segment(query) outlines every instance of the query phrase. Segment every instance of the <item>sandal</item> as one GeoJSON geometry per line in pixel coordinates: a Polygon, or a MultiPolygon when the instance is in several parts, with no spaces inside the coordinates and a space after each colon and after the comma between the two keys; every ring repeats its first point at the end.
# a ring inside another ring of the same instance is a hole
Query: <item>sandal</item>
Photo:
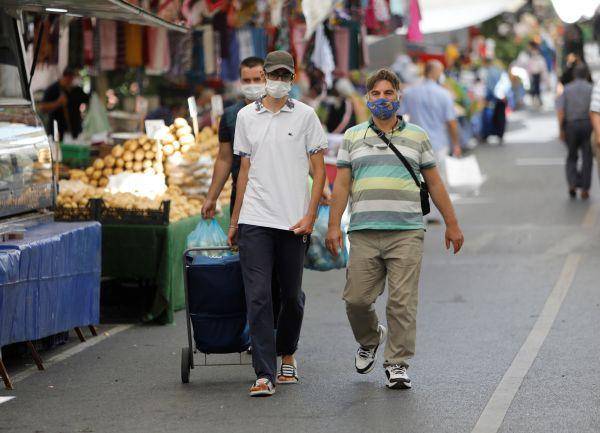
{"type": "Polygon", "coordinates": [[[275,388],[270,380],[266,378],[258,378],[250,390],[250,396],[255,397],[267,397],[273,395],[275,392],[275,388]]]}
{"type": "Polygon", "coordinates": [[[298,372],[297,368],[297,364],[295,360],[293,364],[286,364],[282,363],[279,372],[277,376],[277,384],[295,384],[299,382],[298,372]]]}

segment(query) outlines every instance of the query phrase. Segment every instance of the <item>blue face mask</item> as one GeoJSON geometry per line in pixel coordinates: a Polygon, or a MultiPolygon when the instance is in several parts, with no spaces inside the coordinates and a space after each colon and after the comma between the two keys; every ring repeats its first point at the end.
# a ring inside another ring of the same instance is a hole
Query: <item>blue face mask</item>
{"type": "Polygon", "coordinates": [[[377,118],[382,120],[386,120],[390,118],[395,115],[399,108],[400,104],[399,100],[391,101],[385,98],[381,98],[374,101],[367,102],[367,106],[371,112],[373,116],[377,118]]]}

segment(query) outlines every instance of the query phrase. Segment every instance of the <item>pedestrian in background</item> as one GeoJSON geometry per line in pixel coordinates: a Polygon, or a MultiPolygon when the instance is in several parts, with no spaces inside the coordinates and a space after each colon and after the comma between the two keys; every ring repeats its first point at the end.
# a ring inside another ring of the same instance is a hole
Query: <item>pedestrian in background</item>
{"type": "Polygon", "coordinates": [[[323,152],[327,147],[327,139],[315,111],[307,105],[289,97],[295,69],[292,56],[283,50],[267,54],[264,66],[266,78],[266,96],[243,108],[238,112],[234,143],[234,153],[242,158],[236,200],[228,236],[229,244],[238,243],[245,289],[252,348],[253,364],[257,379],[250,390],[250,396],[269,396],[275,393],[275,380],[280,384],[297,383],[299,379],[297,365],[294,355],[297,349],[303,316],[305,295],[301,290],[304,260],[317,214],[318,205],[325,185],[325,169],[323,152]],[[281,306],[279,313],[276,338],[273,331],[274,320],[271,297],[271,279],[274,267],[279,277],[281,306]],[[312,193],[309,189],[309,167],[312,168],[313,182],[312,193]],[[278,354],[282,357],[281,366],[276,376],[278,354]]]}
{"type": "Polygon", "coordinates": [[[529,56],[527,62],[527,70],[531,81],[530,94],[532,98],[532,103],[537,107],[542,107],[543,103],[541,95],[541,85],[547,74],[547,65],[545,60],[540,51],[539,47],[535,42],[531,42],[530,45],[529,56]]]}
{"type": "Polygon", "coordinates": [[[589,191],[591,184],[593,161],[591,142],[592,125],[589,115],[592,96],[593,85],[587,81],[589,71],[585,64],[581,63],[574,68],[574,80],[565,86],[564,91],[557,100],[557,113],[561,139],[567,143],[568,153],[566,164],[566,173],[569,195],[575,199],[577,192],[577,188],[581,188],[581,199],[589,199],[589,191]],[[580,152],[582,161],[580,172],[578,169],[578,162],[580,152]]]}
{"type": "Polygon", "coordinates": [[[590,108],[590,116],[594,132],[594,139],[592,145],[595,152],[597,163],[597,169],[599,180],[600,178],[600,81],[594,85],[591,99],[590,108]]]}
{"type": "Polygon", "coordinates": [[[355,356],[355,368],[358,373],[365,374],[373,370],[378,349],[386,340],[387,328],[380,324],[373,306],[388,282],[388,297],[386,315],[389,332],[384,354],[386,386],[393,389],[407,389],[413,386],[407,373],[408,361],[415,353],[418,286],[423,249],[424,229],[420,190],[412,176],[425,178],[435,205],[441,212],[446,223],[445,243],[448,249],[452,243],[455,254],[461,249],[464,239],[456,218],[453,207],[437,169],[433,150],[426,132],[421,128],[396,116],[399,105],[399,79],[390,69],[380,69],[367,80],[367,99],[372,119],[347,130],[338,155],[338,170],[333,192],[327,243],[328,250],[336,257],[342,244],[341,218],[350,196],[352,200],[349,233],[351,250],[343,298],[351,327],[359,347],[355,356]],[[400,152],[406,161],[406,166],[392,148],[400,152]]]}

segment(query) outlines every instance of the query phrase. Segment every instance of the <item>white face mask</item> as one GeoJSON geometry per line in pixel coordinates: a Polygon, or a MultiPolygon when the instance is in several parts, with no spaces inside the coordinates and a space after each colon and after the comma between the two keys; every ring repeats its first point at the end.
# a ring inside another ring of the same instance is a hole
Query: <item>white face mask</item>
{"type": "Polygon", "coordinates": [[[267,79],[266,87],[266,93],[275,99],[279,99],[284,97],[288,95],[291,90],[291,82],[287,82],[271,80],[267,79]]]}
{"type": "Polygon", "coordinates": [[[243,95],[247,100],[251,101],[255,101],[261,98],[265,93],[265,84],[242,84],[240,89],[243,95]]]}

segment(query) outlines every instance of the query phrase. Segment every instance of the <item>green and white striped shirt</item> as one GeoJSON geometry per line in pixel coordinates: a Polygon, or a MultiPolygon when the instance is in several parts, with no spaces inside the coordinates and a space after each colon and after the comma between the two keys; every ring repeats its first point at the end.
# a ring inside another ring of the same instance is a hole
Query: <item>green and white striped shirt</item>
{"type": "MultiPolygon", "coordinates": [[[[364,230],[411,230],[424,228],[419,189],[408,171],[399,159],[369,126],[369,122],[364,122],[346,131],[343,143],[338,153],[337,166],[341,168],[352,168],[351,215],[349,231],[364,230]]],[[[395,129],[387,136],[403,155],[411,165],[416,175],[420,177],[421,169],[435,167],[436,163],[429,139],[425,131],[416,125],[401,121],[395,129]]]]}

